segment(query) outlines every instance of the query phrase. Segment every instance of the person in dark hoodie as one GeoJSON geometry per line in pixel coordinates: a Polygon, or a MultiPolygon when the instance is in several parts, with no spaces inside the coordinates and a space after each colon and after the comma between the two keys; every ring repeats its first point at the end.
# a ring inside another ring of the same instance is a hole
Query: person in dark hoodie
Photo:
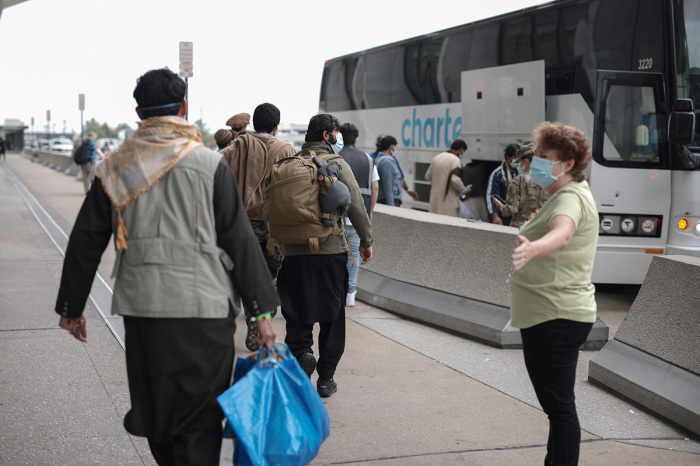
{"type": "MultiPolygon", "coordinates": [[[[243,203],[254,231],[267,262],[273,281],[281,268],[282,258],[277,248],[271,255],[266,245],[269,237],[268,228],[262,217],[264,182],[274,164],[283,158],[292,156],[297,152],[290,143],[279,140],[275,136],[280,120],[280,110],[272,103],[264,103],[257,106],[253,115],[253,122],[255,133],[246,133],[235,137],[233,144],[225,148],[220,152],[229,165],[237,181],[243,203]]],[[[246,307],[244,308],[248,329],[245,344],[250,351],[258,350],[256,322],[250,318],[256,313],[246,307]]]]}

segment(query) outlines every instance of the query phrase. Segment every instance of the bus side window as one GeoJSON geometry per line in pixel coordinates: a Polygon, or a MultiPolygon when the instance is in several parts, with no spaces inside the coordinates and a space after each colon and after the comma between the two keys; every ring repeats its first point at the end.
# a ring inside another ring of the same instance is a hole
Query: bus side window
{"type": "Polygon", "coordinates": [[[605,122],[605,134],[612,144],[615,150],[604,152],[603,157],[609,161],[623,161],[632,165],[640,163],[659,163],[659,124],[654,95],[654,89],[650,87],[645,87],[622,85],[611,85],[606,103],[605,122]]]}

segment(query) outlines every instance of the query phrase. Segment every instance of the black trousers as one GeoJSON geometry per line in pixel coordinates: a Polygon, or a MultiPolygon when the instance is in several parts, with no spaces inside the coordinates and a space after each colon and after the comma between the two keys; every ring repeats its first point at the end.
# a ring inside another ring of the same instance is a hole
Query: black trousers
{"type": "Polygon", "coordinates": [[[345,311],[345,301],[348,290],[347,253],[325,255],[321,254],[312,255],[286,256],[278,277],[277,288],[281,303],[281,311],[286,323],[286,334],[285,341],[296,358],[305,353],[312,353],[314,323],[318,323],[320,327],[319,340],[319,356],[317,364],[317,371],[320,378],[329,380],[333,378],[337,366],[344,352],[346,332],[345,311]]]}
{"type": "Polygon", "coordinates": [[[585,341],[592,327],[592,323],[584,323],[561,319],[556,319],[521,330],[525,364],[538,399],[544,411],[548,415],[550,424],[545,465],[578,465],[580,445],[580,426],[576,411],[574,389],[579,348],[585,341]]]}
{"type": "Polygon", "coordinates": [[[149,438],[148,441],[150,449],[158,465],[163,466],[187,465],[218,466],[220,462],[220,454],[222,443],[222,426],[219,424],[208,429],[185,433],[178,435],[168,442],[159,442],[149,438]]]}
{"type": "MultiPolygon", "coordinates": [[[[317,371],[320,379],[332,380],[338,364],[344,352],[346,332],[345,310],[344,306],[334,321],[328,322],[319,322],[320,329],[319,336],[319,357],[317,363],[317,371]]],[[[297,358],[304,353],[313,353],[312,347],[313,343],[313,324],[304,324],[294,320],[281,309],[286,322],[286,333],[285,342],[289,347],[293,355],[297,358]]]]}
{"type": "Polygon", "coordinates": [[[219,465],[223,414],[216,398],[230,386],[234,357],[235,318],[231,309],[228,317],[223,319],[169,318],[142,318],[125,316],[126,360],[131,403],[131,410],[125,415],[124,426],[129,433],[147,438],[153,455],[159,465],[219,465]]]}

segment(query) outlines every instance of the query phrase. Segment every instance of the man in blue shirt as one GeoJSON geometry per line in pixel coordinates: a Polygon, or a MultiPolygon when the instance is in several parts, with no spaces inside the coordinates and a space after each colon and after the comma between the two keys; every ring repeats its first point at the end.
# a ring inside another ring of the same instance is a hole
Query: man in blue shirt
{"type": "Polygon", "coordinates": [[[394,156],[396,149],[397,142],[395,138],[391,136],[385,136],[381,142],[380,149],[376,159],[376,164],[380,179],[378,198],[378,202],[392,206],[401,206],[402,202],[402,181],[398,164],[394,156]]]}
{"type": "MultiPolygon", "coordinates": [[[[416,191],[410,189],[406,181],[405,182],[405,177],[398,160],[394,154],[389,154],[393,159],[399,174],[401,183],[400,183],[403,188],[409,195],[413,200],[418,200],[418,195],[416,191]]],[[[381,154],[382,150],[382,142],[385,136],[383,135],[379,135],[376,144],[377,150],[369,154],[370,158],[377,160],[377,157],[381,154]]],[[[394,137],[389,136],[392,140],[396,141],[394,137]]]]}
{"type": "Polygon", "coordinates": [[[385,135],[381,134],[377,137],[376,144],[376,151],[369,153],[370,157],[375,161],[380,150],[380,148],[381,142],[385,135]]]}

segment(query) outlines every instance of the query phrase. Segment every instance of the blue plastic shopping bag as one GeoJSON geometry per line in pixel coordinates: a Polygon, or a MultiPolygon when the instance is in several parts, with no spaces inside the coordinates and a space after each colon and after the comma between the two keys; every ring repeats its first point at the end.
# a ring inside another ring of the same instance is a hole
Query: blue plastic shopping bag
{"type": "Polygon", "coordinates": [[[329,437],[330,425],[328,414],[316,390],[286,345],[277,343],[275,349],[282,359],[277,361],[265,347],[259,352],[258,359],[244,376],[217,399],[236,438],[236,451],[234,455],[234,464],[273,465],[306,465],[317,456],[320,446],[329,437]]]}
{"type": "MultiPolygon", "coordinates": [[[[233,375],[233,382],[234,384],[244,377],[256,364],[256,360],[261,357],[260,352],[257,358],[254,359],[238,357],[236,363],[233,375]]],[[[226,420],[223,432],[223,438],[230,438],[234,439],[234,445],[236,444],[235,435],[228,420],[226,420]]],[[[241,465],[245,466],[254,463],[246,462],[241,462],[236,460],[236,455],[240,455],[241,449],[240,447],[234,450],[234,465],[241,465]]]]}

